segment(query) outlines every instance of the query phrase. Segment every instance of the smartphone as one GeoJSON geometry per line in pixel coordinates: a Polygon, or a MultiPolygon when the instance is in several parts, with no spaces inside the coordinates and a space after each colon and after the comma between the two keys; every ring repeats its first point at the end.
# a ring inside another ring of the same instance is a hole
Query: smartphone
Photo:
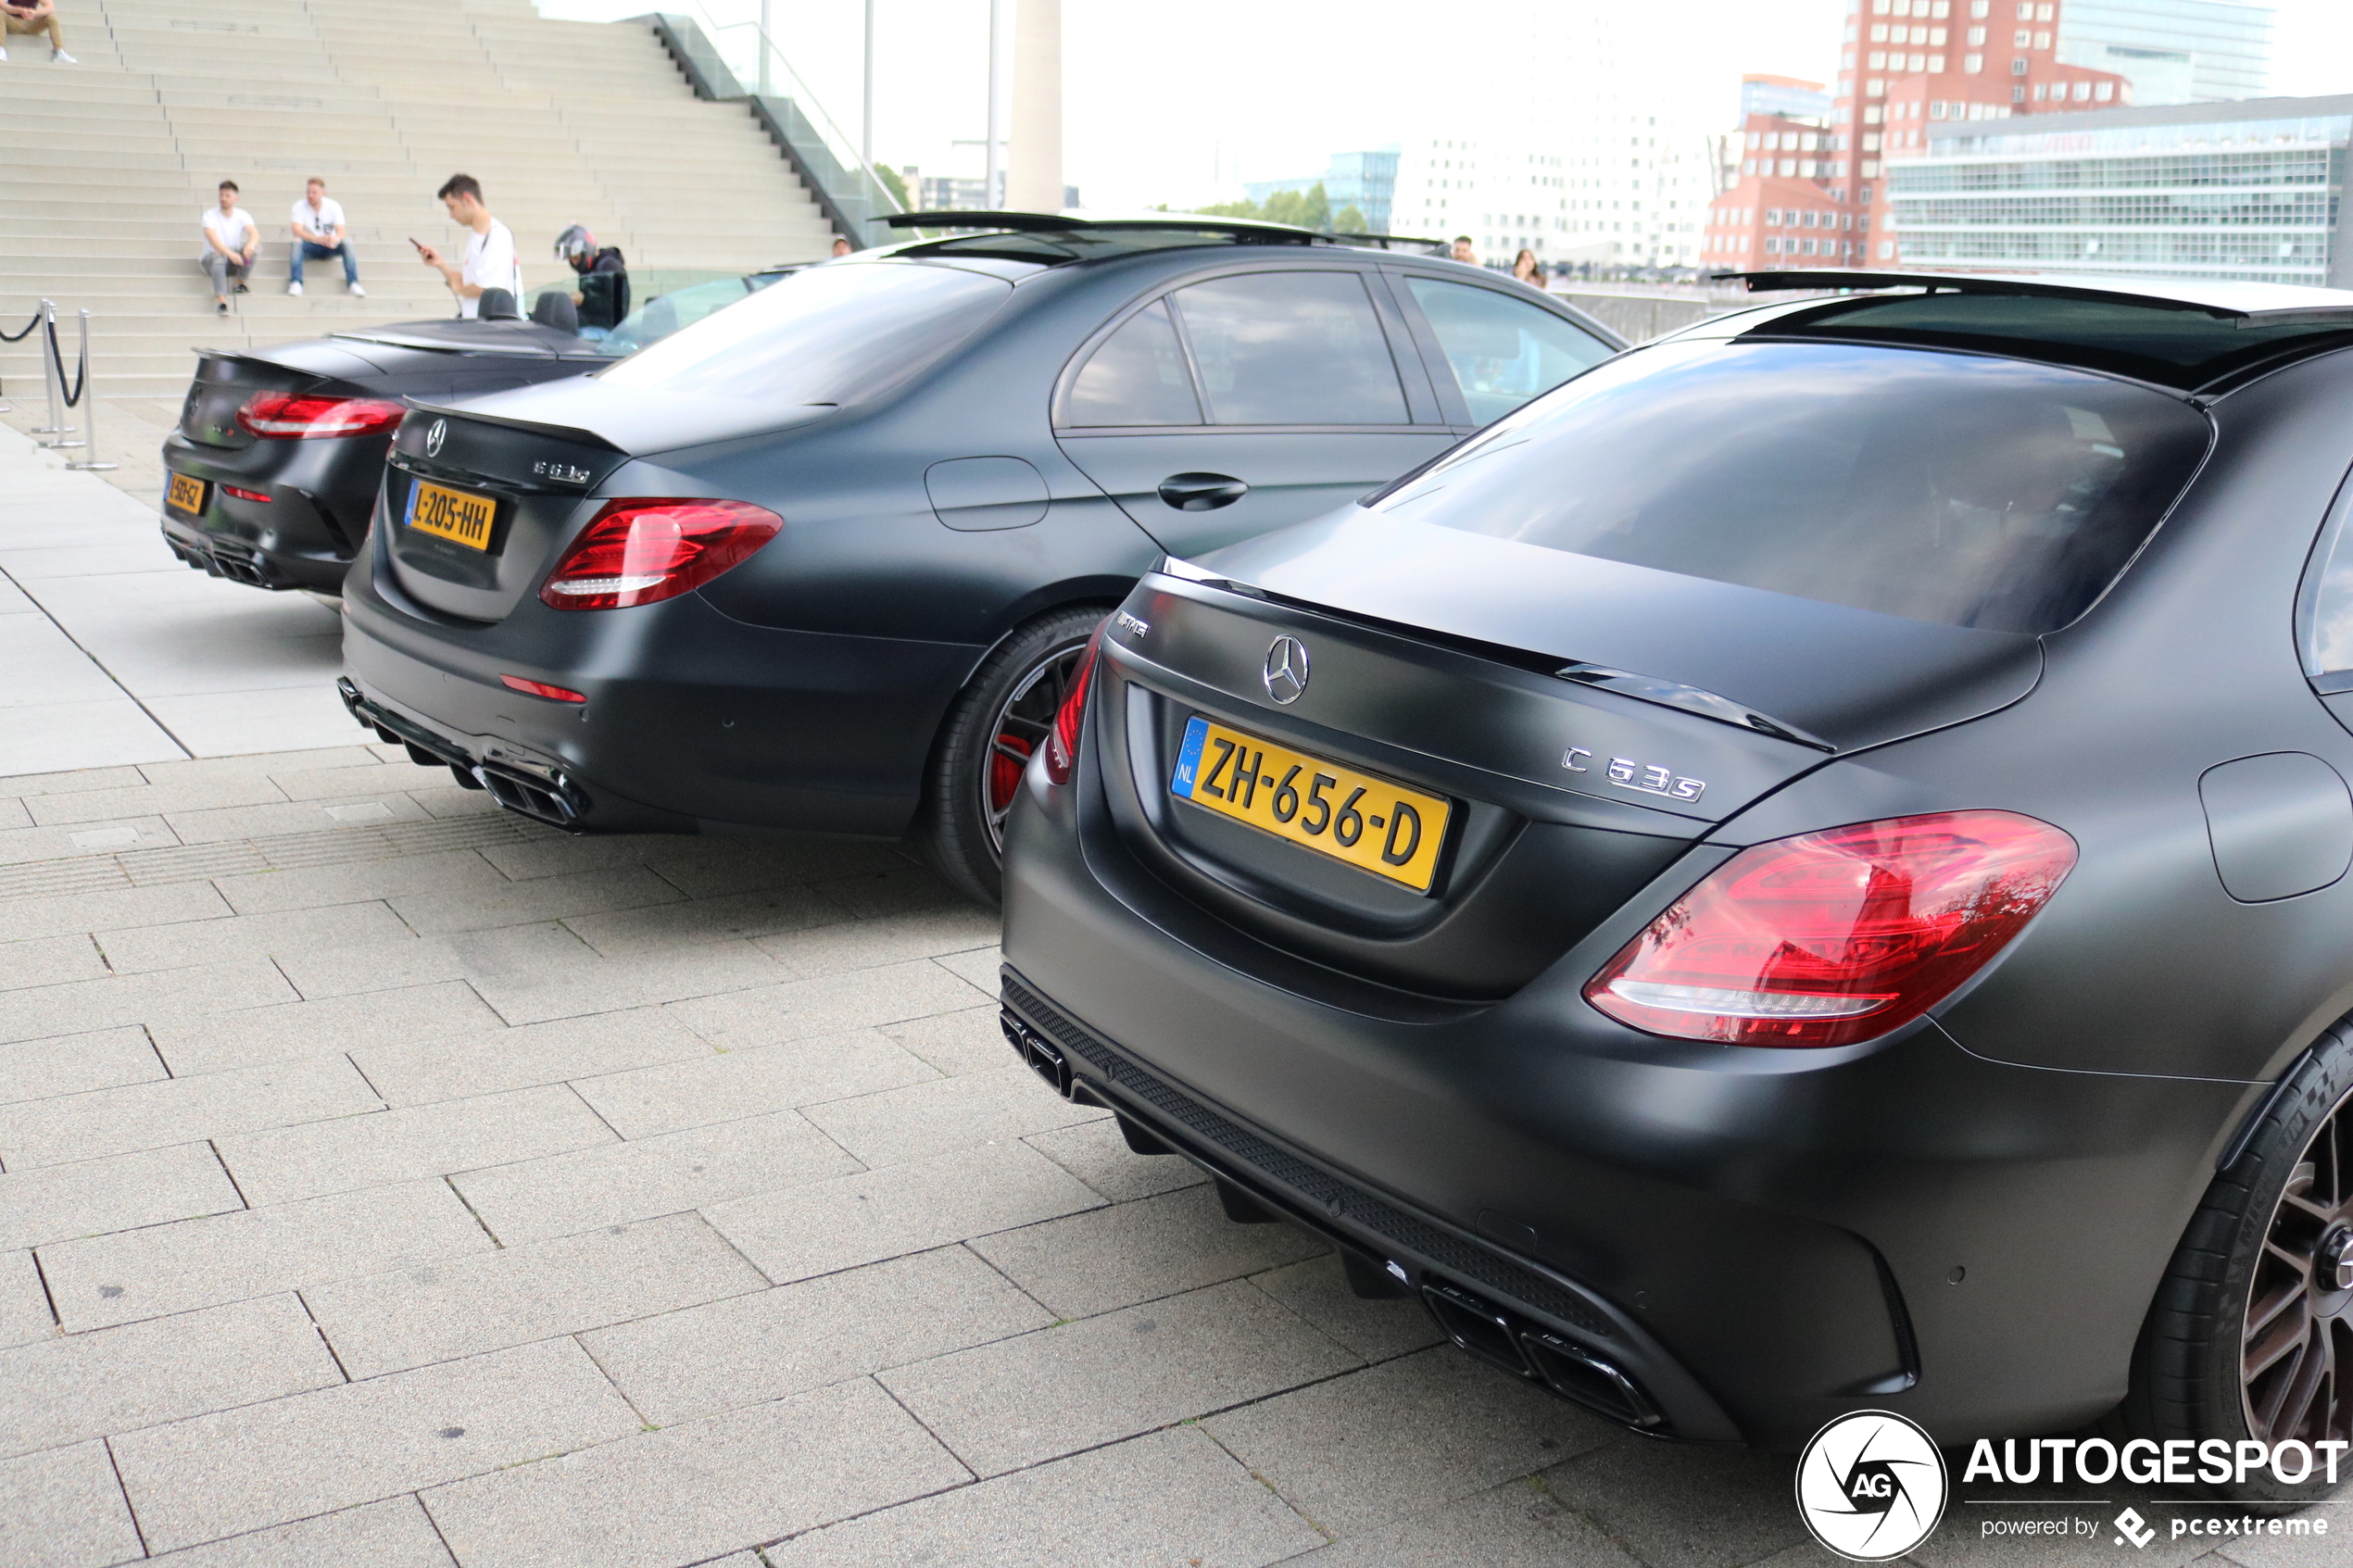
{"type": "Polygon", "coordinates": [[[421,242],[416,241],[413,237],[409,237],[409,242],[417,249],[421,252],[425,248],[421,242]]]}

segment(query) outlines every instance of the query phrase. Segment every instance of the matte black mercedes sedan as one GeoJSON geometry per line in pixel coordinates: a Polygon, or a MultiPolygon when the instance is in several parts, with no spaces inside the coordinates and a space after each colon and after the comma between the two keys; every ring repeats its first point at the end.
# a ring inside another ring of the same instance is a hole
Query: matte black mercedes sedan
{"type": "Polygon", "coordinates": [[[381,326],[254,351],[202,350],[175,431],[164,444],[163,538],[178,558],[192,568],[264,589],[336,593],[367,530],[392,438],[412,398],[451,399],[585,374],[788,274],[780,270],[697,282],[648,301],[610,332],[584,336],[563,328],[521,320],[434,320],[381,326]]]}
{"type": "MultiPolygon", "coordinates": [[[[1600,365],[1356,507],[1159,568],[1129,596],[1088,656],[1010,820],[1003,1016],[1018,1050],[1065,1092],[1115,1108],[1137,1148],[1179,1151],[1214,1173],[1234,1213],[1286,1215],[1338,1242],[1363,1287],[1417,1294],[1462,1348],[1645,1432],[1794,1447],[1833,1414],[1871,1407],[1908,1415],[1941,1441],[2064,1431],[2114,1411],[2136,1438],[2353,1439],[2353,294],[2283,287],[1859,275],[1869,292],[1742,311],[1600,365]]],[[[1780,274],[1768,287],[1854,288],[1858,274],[1780,274]]]]}
{"type": "Polygon", "coordinates": [[[1480,270],[1266,225],[1162,218],[1122,225],[1040,216],[925,214],[922,222],[1004,225],[996,232],[911,242],[812,267],[595,375],[464,402],[424,401],[396,437],[371,543],[345,590],[346,700],[362,721],[493,791],[503,805],[577,831],[739,832],[785,829],[917,837],[945,874],[977,899],[996,897],[1002,818],[1093,627],[1162,553],[1202,551],[1329,510],[1442,451],[1470,431],[1617,351],[1618,341],[1558,302],[1480,270]]]}

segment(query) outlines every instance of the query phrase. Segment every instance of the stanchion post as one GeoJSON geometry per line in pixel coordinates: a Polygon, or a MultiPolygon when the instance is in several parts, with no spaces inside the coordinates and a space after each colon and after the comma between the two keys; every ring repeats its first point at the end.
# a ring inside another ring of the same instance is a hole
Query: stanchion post
{"type": "Polygon", "coordinates": [[[77,426],[64,422],[63,415],[70,411],[71,404],[68,402],[65,388],[61,352],[57,346],[56,328],[57,315],[55,303],[44,301],[44,356],[55,383],[59,415],[56,420],[58,433],[40,445],[50,450],[72,450],[86,447],[87,441],[72,438],[77,426]]]}
{"type": "MultiPolygon", "coordinates": [[[[44,329],[54,320],[55,303],[44,297],[39,303],[38,320],[34,331],[35,351],[41,359],[48,415],[48,423],[31,432],[37,436],[55,436],[71,432],[74,427],[63,423],[62,391],[49,355],[44,329]]],[[[44,446],[55,445],[49,442],[41,442],[44,446]]]]}
{"type": "Polygon", "coordinates": [[[117,463],[101,461],[95,436],[96,395],[91,370],[90,338],[91,311],[85,307],[79,310],[80,402],[82,409],[86,453],[83,458],[68,462],[66,468],[82,471],[112,471],[118,468],[117,463]]]}

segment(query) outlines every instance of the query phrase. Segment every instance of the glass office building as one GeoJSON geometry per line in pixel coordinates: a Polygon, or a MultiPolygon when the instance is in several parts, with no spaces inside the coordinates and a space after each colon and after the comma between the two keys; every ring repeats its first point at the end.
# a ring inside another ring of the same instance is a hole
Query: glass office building
{"type": "Polygon", "coordinates": [[[2057,57],[2061,62],[2121,74],[2133,84],[2133,103],[2138,107],[2255,97],[2268,89],[2274,10],[2270,6],[2232,0],[2066,0],[2058,17],[2057,57]]]}
{"type": "Polygon", "coordinates": [[[2341,225],[2347,146],[2353,139],[2353,94],[2096,111],[1999,121],[1964,121],[1930,127],[1926,156],[1888,163],[1892,222],[1903,265],[1935,270],[2118,273],[2353,287],[2353,264],[2341,225]]]}
{"type": "Polygon", "coordinates": [[[1262,204],[1277,192],[1307,192],[1319,182],[1324,186],[1329,207],[1335,216],[1353,205],[1365,216],[1368,232],[1388,233],[1391,217],[1401,153],[1396,147],[1383,149],[1333,154],[1327,170],[1320,175],[1246,182],[1243,187],[1250,199],[1262,204]]]}

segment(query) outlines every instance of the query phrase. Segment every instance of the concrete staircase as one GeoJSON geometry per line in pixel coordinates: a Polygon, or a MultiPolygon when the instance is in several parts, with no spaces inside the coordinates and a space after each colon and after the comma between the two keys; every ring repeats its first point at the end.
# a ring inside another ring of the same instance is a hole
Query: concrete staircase
{"type": "MultiPolygon", "coordinates": [[[[742,270],[827,255],[833,233],[798,177],[741,104],[699,102],[648,26],[547,20],[525,0],[243,0],[217,8],[177,0],[77,0],[63,8],[74,67],[50,65],[45,40],[15,37],[0,73],[0,137],[13,153],[0,164],[0,330],[16,331],[44,295],[57,301],[69,370],[73,309],[92,309],[94,375],[103,395],[175,396],[188,382],[194,346],[256,347],[369,323],[453,315],[452,296],[408,245],[410,235],[455,256],[466,235],[448,222],[433,191],[460,169],[483,182],[487,206],[516,233],[527,297],[571,276],[552,256],[554,235],[577,221],[625,252],[633,269],[742,270]],[[218,319],[200,268],[198,220],[222,178],[236,180],[263,236],[261,261],[235,317],[218,319]],[[286,296],[287,212],[314,174],[346,207],[367,298],[346,296],[337,261],[308,265],[304,297],[286,296]]],[[[20,408],[37,401],[41,376],[31,341],[0,347],[0,382],[20,408]]]]}

